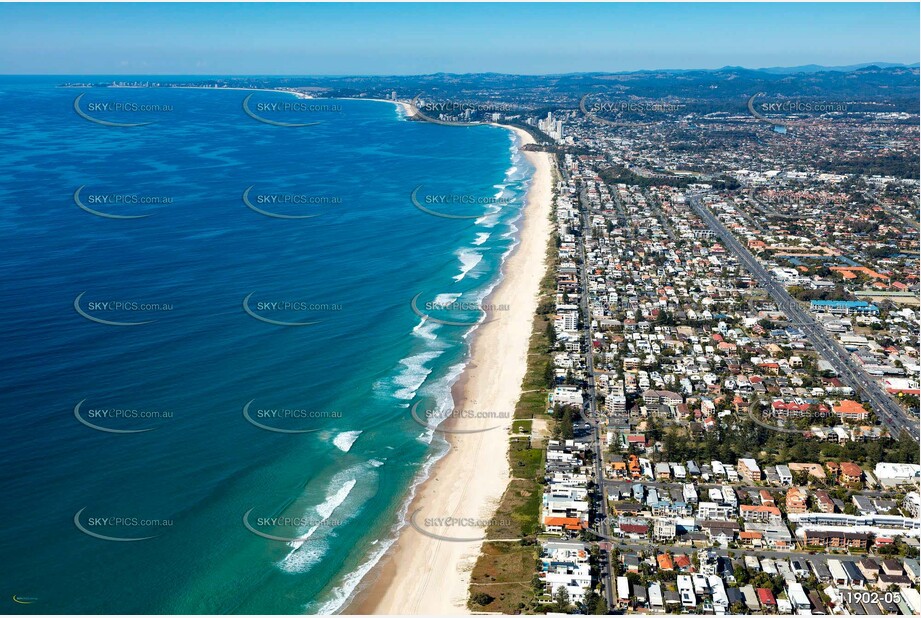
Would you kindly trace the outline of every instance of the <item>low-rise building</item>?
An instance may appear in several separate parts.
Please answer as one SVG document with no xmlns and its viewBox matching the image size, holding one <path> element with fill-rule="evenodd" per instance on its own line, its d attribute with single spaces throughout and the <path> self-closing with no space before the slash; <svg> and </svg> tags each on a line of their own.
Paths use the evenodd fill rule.
<svg viewBox="0 0 921 618">
<path fill-rule="evenodd" d="M 760 468 L 754 459 L 748 458 L 743 458 L 738 460 L 737 467 L 738 472 L 743 479 L 749 484 L 753 484 L 762 480 L 762 473 Z"/>
<path fill-rule="evenodd" d="M 697 518 L 704 520 L 727 520 L 733 518 L 735 512 L 734 508 L 728 505 L 723 505 L 708 501 L 698 503 Z"/>
<path fill-rule="evenodd" d="M 787 513 L 803 513 L 807 512 L 807 494 L 806 490 L 798 487 L 791 487 L 787 492 L 785 501 Z"/>
<path fill-rule="evenodd" d="M 749 522 L 774 523 L 782 523 L 782 515 L 779 508 L 772 506 L 762 506 L 742 505 L 740 508 L 740 514 L 744 521 Z"/>
</svg>

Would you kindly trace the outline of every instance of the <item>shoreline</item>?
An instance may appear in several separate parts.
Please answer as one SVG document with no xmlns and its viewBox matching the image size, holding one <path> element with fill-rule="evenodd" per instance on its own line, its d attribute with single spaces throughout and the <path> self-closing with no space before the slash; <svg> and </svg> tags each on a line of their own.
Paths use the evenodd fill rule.
<svg viewBox="0 0 921 618">
<path fill-rule="evenodd" d="M 412 104 L 399 100 L 355 97 L 353 98 L 342 99 L 345 100 L 352 100 L 371 101 L 389 103 L 403 110 L 408 118 L 412 117 L 414 114 Z"/>
<path fill-rule="evenodd" d="M 500 282 L 483 301 L 488 305 L 509 306 L 507 311 L 487 310 L 486 319 L 474 333 L 465 370 L 451 388 L 456 410 L 488 410 L 504 413 L 502 418 L 451 418 L 442 425 L 443 429 L 479 433 L 444 433 L 450 450 L 433 464 L 429 476 L 417 486 L 406 511 L 408 523 L 401 527 L 393 544 L 366 575 L 339 612 L 345 614 L 466 614 L 471 571 L 479 556 L 486 527 L 509 484 L 511 475 L 507 456 L 512 418 L 527 366 L 527 354 L 540 283 L 546 271 L 546 248 L 551 230 L 553 161 L 548 153 L 521 151 L 535 168 L 525 199 L 518 242 L 502 266 Z M 520 128 L 496 124 L 518 135 L 521 146 L 535 142 L 531 135 Z M 443 518 L 455 518 L 464 524 L 441 524 Z M 408 103 L 391 101 L 411 113 Z M 420 531 L 453 539 L 442 541 Z"/>
</svg>

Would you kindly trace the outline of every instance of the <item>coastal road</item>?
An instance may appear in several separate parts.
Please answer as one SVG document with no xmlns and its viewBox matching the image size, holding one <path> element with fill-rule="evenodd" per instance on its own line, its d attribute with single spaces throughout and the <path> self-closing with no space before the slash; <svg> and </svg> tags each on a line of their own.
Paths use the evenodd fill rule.
<svg viewBox="0 0 921 618">
<path fill-rule="evenodd" d="M 613 542 L 613 547 L 622 550 L 627 549 L 633 551 L 655 552 L 657 554 L 667 551 L 687 554 L 699 551 L 701 549 L 709 549 L 722 557 L 731 557 L 730 553 L 734 554 L 734 558 L 741 560 L 746 555 L 752 555 L 759 558 L 808 560 L 826 563 L 828 559 L 834 559 L 845 562 L 857 562 L 864 558 L 864 555 L 835 554 L 818 552 L 812 553 L 797 551 L 786 552 L 746 548 L 744 549 L 728 549 L 708 547 L 694 547 L 683 545 L 650 542 L 646 543 L 639 543 L 631 541 Z"/>
<path fill-rule="evenodd" d="M 653 487 L 670 491 L 675 489 L 680 490 L 684 487 L 682 482 L 651 481 L 644 479 L 635 481 L 606 479 L 605 484 L 609 490 L 615 490 L 619 493 L 625 491 L 631 491 L 634 484 L 638 483 L 648 487 Z M 714 488 L 721 488 L 727 485 L 735 489 L 750 492 L 754 491 L 767 490 L 771 492 L 785 492 L 789 486 L 763 486 L 741 485 L 726 483 L 694 483 L 695 488 L 699 493 Z M 869 497 L 895 497 L 899 492 L 863 489 L 855 492 L 856 494 Z"/>
<path fill-rule="evenodd" d="M 599 498 L 599 508 L 602 524 L 601 533 L 610 538 L 611 534 L 609 522 L 607 497 L 604 481 L 604 464 L 600 421 L 597 417 L 591 324 L 589 309 L 589 296 L 587 258 L 585 242 L 590 230 L 589 208 L 583 190 L 580 194 L 580 209 L 582 217 L 582 232 L 579 237 L 579 248 L 581 257 L 580 278 L 581 286 L 580 303 L 585 331 L 587 349 L 585 353 L 587 388 L 586 386 L 587 400 L 584 406 L 583 417 L 592 425 L 594 434 L 594 453 L 596 485 Z M 602 571 L 604 593 L 608 609 L 614 608 L 613 585 L 612 570 L 609 551 L 604 551 L 605 567 Z"/>
<path fill-rule="evenodd" d="M 898 438 L 904 430 L 915 440 L 919 442 L 919 429 L 917 421 L 909 416 L 873 379 L 851 360 L 850 354 L 827 333 L 790 295 L 787 291 L 717 218 L 701 201 L 698 194 L 688 194 L 689 203 L 692 208 L 723 241 L 787 315 L 797 327 L 801 328 L 814 347 L 836 370 L 843 381 L 871 403 L 879 419 L 890 431 L 893 437 Z"/>
</svg>

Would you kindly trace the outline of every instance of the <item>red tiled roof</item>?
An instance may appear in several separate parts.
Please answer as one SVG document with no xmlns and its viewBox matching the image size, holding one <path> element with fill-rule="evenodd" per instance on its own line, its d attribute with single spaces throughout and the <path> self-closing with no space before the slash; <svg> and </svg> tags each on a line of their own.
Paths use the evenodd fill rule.
<svg viewBox="0 0 921 618">
<path fill-rule="evenodd" d="M 834 412 L 838 414 L 851 415 L 863 415 L 867 414 L 866 409 L 859 403 L 853 400 L 843 400 L 833 408 Z"/>
<path fill-rule="evenodd" d="M 863 473 L 861 468 L 855 464 L 850 462 L 841 462 L 841 472 L 845 475 L 851 477 L 860 477 Z"/>
<path fill-rule="evenodd" d="M 657 558 L 658 565 L 661 570 L 674 570 L 674 564 L 671 558 L 666 554 L 660 554 Z"/>
<path fill-rule="evenodd" d="M 776 601 L 774 596 L 771 590 L 766 588 L 757 588 L 756 591 L 760 602 L 764 605 L 776 605 Z"/>
<path fill-rule="evenodd" d="M 562 526 L 570 530 L 578 530 L 586 527 L 584 522 L 583 522 L 578 518 L 556 517 L 544 517 L 544 524 L 548 526 Z"/>
<path fill-rule="evenodd" d="M 781 515 L 780 511 L 778 507 L 764 506 L 742 505 L 740 507 L 740 512 L 768 512 L 775 515 Z"/>
</svg>

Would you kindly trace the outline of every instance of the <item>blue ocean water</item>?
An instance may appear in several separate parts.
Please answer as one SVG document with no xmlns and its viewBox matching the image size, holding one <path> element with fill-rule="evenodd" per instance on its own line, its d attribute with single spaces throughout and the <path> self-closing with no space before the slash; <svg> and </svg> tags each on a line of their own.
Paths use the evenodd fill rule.
<svg viewBox="0 0 921 618">
<path fill-rule="evenodd" d="M 65 78 L 0 78 L 4 112 L 0 117 L 0 318 L 1 492 L 0 577 L 6 592 L 7 613 L 312 613 L 337 609 L 391 541 L 414 483 L 443 449 L 443 442 L 410 417 L 410 404 L 451 409 L 450 387 L 462 371 L 473 326 L 445 326 L 416 314 L 409 303 L 478 302 L 498 283 L 502 261 L 516 241 L 516 225 L 531 170 L 506 130 L 496 127 L 458 128 L 410 121 L 390 102 L 324 101 L 328 109 L 300 109 L 293 94 L 224 90 L 55 87 Z M 431 209 L 477 217 L 450 220 L 424 213 L 409 198 L 416 188 Z M 429 315 L 474 325 L 480 312 L 435 309 Z M 266 119 L 311 126 L 290 127 L 260 122 L 244 113 L 241 102 L 251 93 L 250 108 Z M 78 109 L 91 117 L 132 127 L 95 124 L 77 114 L 75 100 Z M 436 196 L 463 196 L 461 206 Z M 500 197 L 500 205 L 475 202 Z"/>
</svg>

